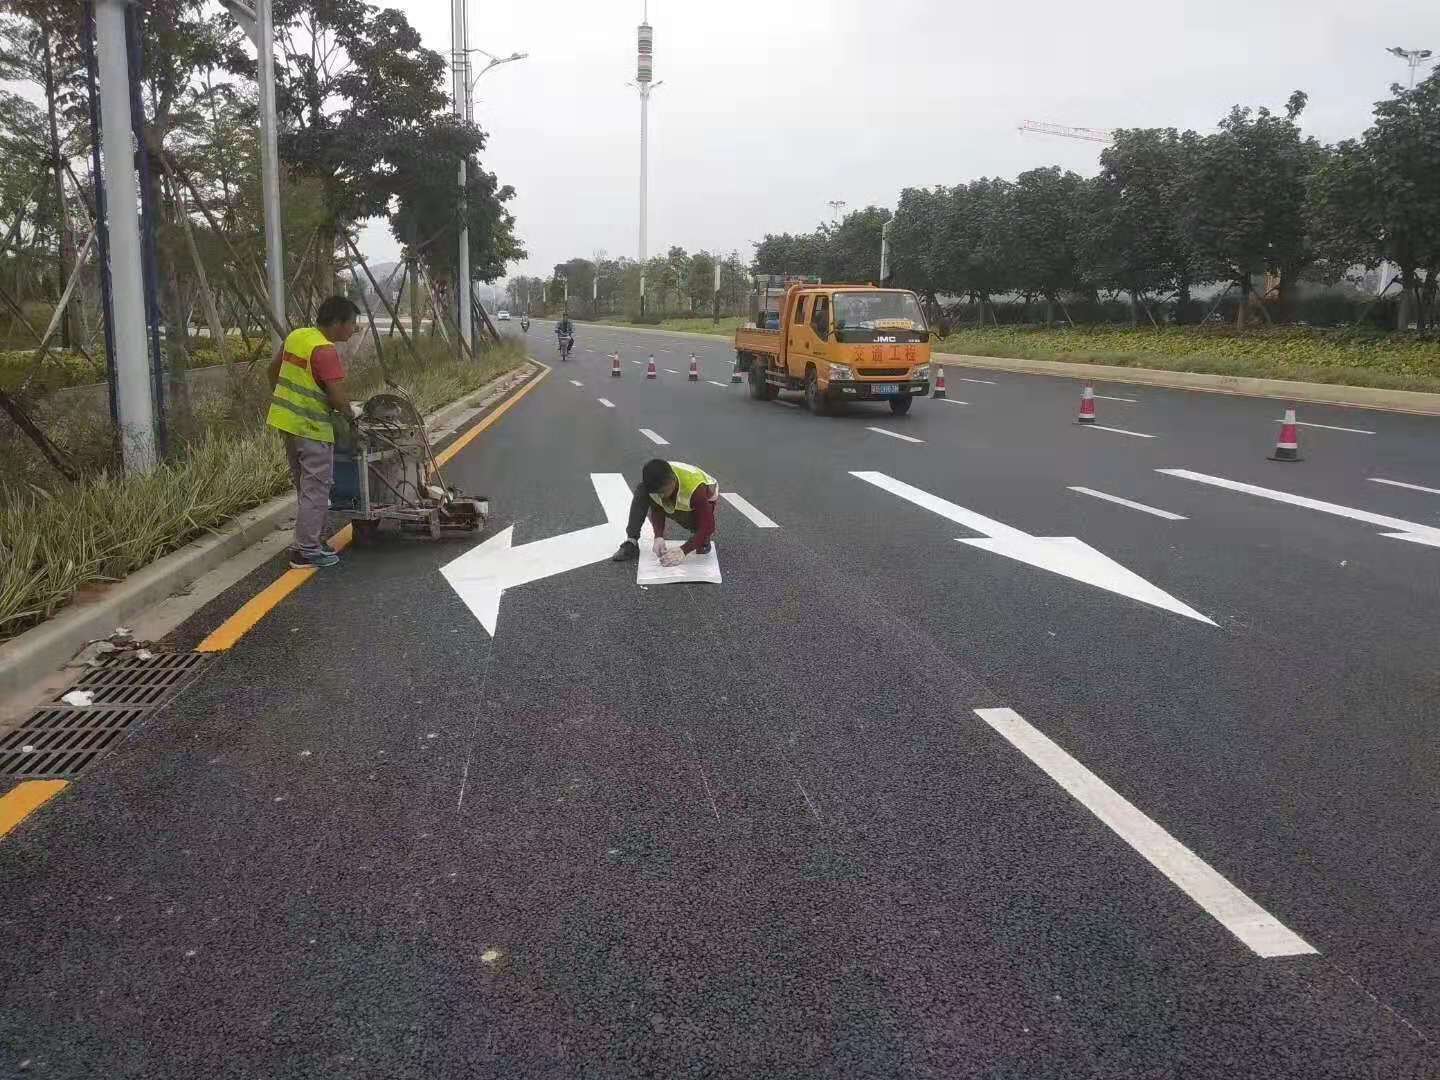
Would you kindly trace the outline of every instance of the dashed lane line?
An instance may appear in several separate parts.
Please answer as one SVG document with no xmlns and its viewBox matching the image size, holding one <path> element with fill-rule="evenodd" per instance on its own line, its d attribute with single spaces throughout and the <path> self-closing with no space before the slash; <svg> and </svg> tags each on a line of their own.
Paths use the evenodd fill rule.
<svg viewBox="0 0 1440 1080">
<path fill-rule="evenodd" d="M 951 404 L 963 406 L 969 406 L 969 402 L 956 399 L 952 399 L 948 398 L 935 399 Z"/>
<path fill-rule="evenodd" d="M 1317 954 L 1317 950 L 1272 916 L 1169 833 L 1016 712 L 1008 708 L 975 709 L 981 719 L 1032 762 L 1257 955 L 1266 958 Z"/>
<path fill-rule="evenodd" d="M 1296 421 L 1296 426 L 1368 435 L 1374 436 L 1376 431 L 1308 422 L 1302 422 Z M 1284 417 L 1274 421 L 1277 423 L 1285 423 Z"/>
<path fill-rule="evenodd" d="M 1157 437 L 1153 435 L 1099 425 L 1087 424 L 1082 426 L 1094 430 L 1098 430 L 1121 434 L 1139 438 L 1152 439 Z"/>
<path fill-rule="evenodd" d="M 573 386 L 582 388 L 584 387 L 584 383 L 580 381 L 574 380 L 569 380 Z"/>
<path fill-rule="evenodd" d="M 668 367 L 663 370 L 669 373 L 678 375 L 682 373 L 674 369 L 669 369 Z"/>
<path fill-rule="evenodd" d="M 1138 403 L 1138 399 L 1097 394 L 1092 395 L 1097 399 L 1133 404 Z"/>
<path fill-rule="evenodd" d="M 615 408 L 615 405 L 607 399 L 599 396 L 596 400 L 606 408 Z"/>
<path fill-rule="evenodd" d="M 655 444 L 663 446 L 669 445 L 669 442 L 653 430 L 646 428 L 642 428 L 638 431 Z"/>
<path fill-rule="evenodd" d="M 722 491 L 721 495 L 756 526 L 763 529 L 778 528 L 778 524 L 758 509 L 742 496 L 730 491 Z"/>
<path fill-rule="evenodd" d="M 1189 520 L 1184 516 L 1180 515 L 1082 486 L 1070 486 L 1069 490 L 1107 501 L 1172 521 L 1180 521 Z"/>
<path fill-rule="evenodd" d="M 723 383 L 713 380 L 705 380 L 711 385 L 716 386 L 722 388 L 726 388 L 728 384 Z"/>
<path fill-rule="evenodd" d="M 800 407 L 798 403 L 777 398 L 772 400 L 774 404 L 793 409 L 797 409 Z"/>
<path fill-rule="evenodd" d="M 1369 481 L 1377 483 L 1411 490 L 1440 495 L 1440 489 L 1409 483 L 1397 481 L 1381 478 L 1371 477 Z"/>
<path fill-rule="evenodd" d="M 989 385 L 998 385 L 997 381 L 991 380 L 963 377 L 957 377 L 957 381 Z"/>
<path fill-rule="evenodd" d="M 892 438 L 914 444 L 919 444 L 925 442 L 923 440 L 881 428 L 880 427 L 867 427 L 867 430 L 884 435 L 888 436 Z"/>
</svg>

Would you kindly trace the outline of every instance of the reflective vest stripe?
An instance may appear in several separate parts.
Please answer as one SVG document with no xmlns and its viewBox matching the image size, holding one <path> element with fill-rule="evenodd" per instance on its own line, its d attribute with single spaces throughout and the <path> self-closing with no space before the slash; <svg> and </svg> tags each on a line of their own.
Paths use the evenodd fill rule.
<svg viewBox="0 0 1440 1080">
<path fill-rule="evenodd" d="M 281 409 L 293 414 L 303 420 L 313 423 L 323 422 L 328 424 L 328 414 L 320 413 L 305 406 L 275 395 L 271 400 L 271 407 Z"/>
<path fill-rule="evenodd" d="M 328 415 L 329 407 L 329 398 L 321 391 L 309 389 L 301 383 L 288 378 L 282 365 L 282 370 L 279 376 L 279 381 L 285 383 L 290 390 L 296 393 L 323 403 L 326 407 L 325 411 Z"/>
</svg>

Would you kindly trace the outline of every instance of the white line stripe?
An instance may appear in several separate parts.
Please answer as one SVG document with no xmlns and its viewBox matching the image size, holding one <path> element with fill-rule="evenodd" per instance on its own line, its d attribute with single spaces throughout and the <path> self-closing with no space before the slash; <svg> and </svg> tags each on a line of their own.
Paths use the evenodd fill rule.
<svg viewBox="0 0 1440 1080">
<path fill-rule="evenodd" d="M 638 366 L 643 366 L 644 362 L 639 360 L 631 360 L 630 362 Z"/>
<path fill-rule="evenodd" d="M 1296 421 L 1296 426 L 1329 430 L 1369 435 L 1375 435 L 1376 431 L 1308 422 L 1302 422 Z M 1281 418 L 1274 421 L 1283 424 L 1285 420 Z"/>
<path fill-rule="evenodd" d="M 938 400 L 957 405 L 965 406 L 970 404 L 969 402 L 953 399 L 948 398 L 936 399 Z"/>
<path fill-rule="evenodd" d="M 669 373 L 680 375 L 680 372 L 674 369 L 665 368 L 664 370 Z"/>
<path fill-rule="evenodd" d="M 889 436 L 895 439 L 905 441 L 914 444 L 923 443 L 923 440 L 884 429 L 876 427 L 867 427 L 867 430 Z"/>
<path fill-rule="evenodd" d="M 608 408 L 615 408 L 614 404 L 606 398 L 601 397 L 596 399 L 599 403 Z"/>
<path fill-rule="evenodd" d="M 1010 708 L 976 709 L 976 714 L 1098 818 L 1104 824 L 1261 958 L 1314 954 L 1318 951 L 1291 931 L 1082 764 Z"/>
<path fill-rule="evenodd" d="M 1094 394 L 1093 396 L 1098 399 L 1128 403 L 1138 403 L 1137 399 L 1132 399 L 1123 397 Z"/>
<path fill-rule="evenodd" d="M 570 380 L 571 384 L 577 387 L 583 388 L 584 386 L 583 382 L 575 380 Z"/>
<path fill-rule="evenodd" d="M 727 384 L 712 380 L 706 380 L 710 384 L 718 387 L 725 388 L 728 384 Z"/>
<path fill-rule="evenodd" d="M 741 495 L 728 491 L 722 491 L 721 495 L 754 524 L 760 528 L 779 528 L 778 524 L 760 511 Z"/>
<path fill-rule="evenodd" d="M 797 403 L 777 398 L 773 399 L 773 403 L 787 408 L 798 409 L 800 405 Z"/>
<path fill-rule="evenodd" d="M 1157 436 L 1099 425 L 1088 424 L 1081 426 L 1104 431 L 1123 434 L 1136 437 L 1151 439 Z"/>
<path fill-rule="evenodd" d="M 669 445 L 668 441 L 652 430 L 642 428 L 638 431 L 657 445 Z"/>
<path fill-rule="evenodd" d="M 957 381 L 990 385 L 997 385 L 996 381 L 990 380 L 962 377 L 958 377 Z"/>
<path fill-rule="evenodd" d="M 1371 482 L 1434 494 L 1440 494 L 1440 489 L 1402 482 L 1379 478 L 1371 477 Z"/>
<path fill-rule="evenodd" d="M 1094 497 L 1173 521 L 1179 521 L 1188 520 L 1184 516 L 1152 507 L 1082 486 L 1070 486 L 1069 490 Z"/>
</svg>

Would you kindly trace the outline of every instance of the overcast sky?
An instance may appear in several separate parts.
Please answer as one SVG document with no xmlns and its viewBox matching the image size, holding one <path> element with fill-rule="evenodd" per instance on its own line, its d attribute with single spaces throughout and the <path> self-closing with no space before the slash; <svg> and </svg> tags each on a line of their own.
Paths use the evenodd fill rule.
<svg viewBox="0 0 1440 1080">
<path fill-rule="evenodd" d="M 1209 131 L 1232 104 L 1282 106 L 1294 88 L 1310 93 L 1304 128 L 1326 142 L 1359 134 L 1391 83 L 1408 78 L 1406 64 L 1384 52 L 1391 45 L 1440 49 L 1440 5 L 1433 0 L 1266 0 L 1234 7 L 1205 0 L 1113 0 L 1089 5 L 1060 0 L 975 4 L 945 0 L 650 0 L 657 82 L 650 113 L 650 254 L 675 246 L 750 253 L 765 232 L 808 230 L 830 214 L 829 200 L 894 207 L 901 187 L 957 182 L 1054 163 L 1093 175 L 1100 146 L 1016 131 L 1023 118 L 1094 127 L 1167 126 Z M 484 164 L 519 192 L 511 206 L 530 260 L 510 271 L 548 275 L 554 263 L 575 255 L 637 254 L 639 107 L 633 80 L 640 0 L 471 0 L 471 45 L 494 53 L 529 52 L 529 59 L 492 70 L 477 85 L 477 121 L 491 135 Z M 405 11 L 433 49 L 450 49 L 449 0 L 388 0 Z M 397 250 L 384 227 L 366 233 L 370 256 L 391 259 Z"/>
</svg>

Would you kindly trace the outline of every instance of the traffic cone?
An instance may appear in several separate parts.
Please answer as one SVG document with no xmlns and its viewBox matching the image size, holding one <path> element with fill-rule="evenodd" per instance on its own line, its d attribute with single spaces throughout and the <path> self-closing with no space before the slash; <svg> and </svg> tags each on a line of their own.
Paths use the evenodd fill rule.
<svg viewBox="0 0 1440 1080">
<path fill-rule="evenodd" d="M 695 382 L 699 382 L 699 370 L 696 356 L 692 353 L 689 364 L 688 375 L 688 381 Z"/>
<path fill-rule="evenodd" d="M 731 384 L 737 384 L 742 382 L 742 378 L 739 363 L 738 355 L 732 370 Z"/>
<path fill-rule="evenodd" d="M 943 365 L 936 365 L 936 375 L 933 386 L 932 397 L 938 399 L 946 399 L 945 369 Z"/>
<path fill-rule="evenodd" d="M 1093 388 L 1088 382 L 1083 389 L 1079 412 L 1076 422 L 1080 424 L 1094 424 L 1096 420 L 1096 412 Z"/>
<path fill-rule="evenodd" d="M 655 360 L 652 354 L 649 358 L 646 369 L 646 378 L 652 380 L 657 378 L 658 374 Z"/>
<path fill-rule="evenodd" d="M 612 360 L 611 377 L 618 378 L 622 376 L 621 362 L 618 351 L 612 355 Z"/>
<path fill-rule="evenodd" d="M 1292 405 L 1286 410 L 1274 452 L 1268 459 L 1272 461 L 1285 462 L 1297 462 L 1303 460 L 1299 455 L 1296 410 Z"/>
</svg>

